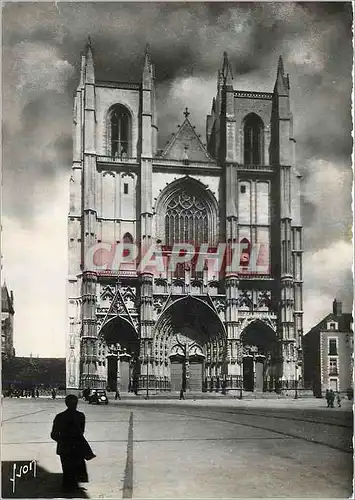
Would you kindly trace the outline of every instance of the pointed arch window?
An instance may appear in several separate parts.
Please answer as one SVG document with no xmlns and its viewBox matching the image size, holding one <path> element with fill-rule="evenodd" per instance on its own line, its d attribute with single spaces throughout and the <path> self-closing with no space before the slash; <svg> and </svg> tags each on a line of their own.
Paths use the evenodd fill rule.
<svg viewBox="0 0 355 500">
<path fill-rule="evenodd" d="M 108 140 L 109 152 L 112 157 L 123 159 L 131 155 L 131 114 L 125 106 L 118 104 L 113 107 L 109 112 L 108 133 Z"/>
<path fill-rule="evenodd" d="M 209 239 L 208 208 L 207 204 L 203 198 L 184 189 L 180 189 L 167 205 L 165 217 L 165 237 L 167 246 L 171 246 L 175 243 L 190 243 L 195 245 L 199 245 L 203 243 L 208 243 Z"/>
<path fill-rule="evenodd" d="M 188 189 L 180 189 L 168 203 L 166 208 L 165 217 L 165 241 L 168 246 L 172 246 L 176 243 L 188 243 L 193 245 L 196 251 L 199 246 L 204 243 L 208 243 L 211 238 L 211 224 L 209 224 L 209 212 L 207 203 L 202 196 Z M 191 273 L 191 277 L 199 278 L 203 278 L 203 271 L 195 269 L 197 264 L 197 259 L 192 258 L 188 267 Z M 178 277 L 183 278 L 187 267 L 185 264 L 178 264 L 175 274 Z"/>
<path fill-rule="evenodd" d="M 127 233 L 124 234 L 123 239 L 123 244 L 126 245 L 133 245 L 133 238 L 131 234 L 127 232 Z M 123 257 L 126 257 L 131 254 L 129 248 L 124 248 L 123 253 Z"/>
<path fill-rule="evenodd" d="M 125 243 L 132 244 L 134 240 L 133 241 L 133 236 L 129 233 L 128 232 L 124 234 L 123 238 L 123 242 Z"/>
<path fill-rule="evenodd" d="M 252 113 L 246 117 L 244 124 L 244 164 L 251 165 L 260 165 L 263 163 L 264 135 L 264 127 L 263 122 L 260 117 L 253 113 Z"/>
</svg>

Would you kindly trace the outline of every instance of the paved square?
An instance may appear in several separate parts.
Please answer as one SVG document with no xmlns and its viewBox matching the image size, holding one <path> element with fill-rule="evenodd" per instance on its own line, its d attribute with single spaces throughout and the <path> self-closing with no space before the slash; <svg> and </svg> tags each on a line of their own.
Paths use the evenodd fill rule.
<svg viewBox="0 0 355 500">
<path fill-rule="evenodd" d="M 352 457 L 350 447 L 352 433 L 350 408 L 327 410 L 322 401 L 304 403 L 289 401 L 281 403 L 237 401 L 138 401 L 111 401 L 108 406 L 93 406 L 80 401 L 78 408 L 86 414 L 86 436 L 97 456 L 88 466 L 90 480 L 83 498 L 193 498 L 290 497 L 341 498 L 350 497 L 352 490 Z M 35 400 L 3 399 L 2 457 L 3 467 L 3 498 L 60 498 L 61 467 L 55 452 L 55 444 L 49 437 L 54 416 L 64 409 L 64 400 L 41 399 Z M 38 471 L 36 479 L 29 475 L 17 478 L 15 493 L 10 479 L 13 463 L 37 460 Z"/>
</svg>

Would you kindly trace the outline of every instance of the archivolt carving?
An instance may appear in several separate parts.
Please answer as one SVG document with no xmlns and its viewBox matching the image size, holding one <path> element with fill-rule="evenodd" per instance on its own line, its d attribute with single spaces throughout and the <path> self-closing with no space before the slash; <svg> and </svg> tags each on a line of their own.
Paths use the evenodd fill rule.
<svg viewBox="0 0 355 500">
<path fill-rule="evenodd" d="M 261 317 L 257 315 L 252 316 L 254 317 L 244 318 L 239 322 L 239 335 L 238 337 L 240 338 L 241 333 L 252 323 L 257 320 L 262 322 L 266 324 L 269 327 L 276 333 L 276 320 L 269 318 L 265 317 Z"/>
<path fill-rule="evenodd" d="M 202 347 L 187 337 L 181 334 L 178 334 L 171 338 L 170 356 L 177 355 L 185 356 L 185 350 L 187 355 L 192 356 L 196 355 L 205 357 L 204 355 Z"/>
<path fill-rule="evenodd" d="M 138 316 L 132 316 L 131 318 L 134 326 L 137 332 L 139 331 L 139 320 Z"/>
</svg>

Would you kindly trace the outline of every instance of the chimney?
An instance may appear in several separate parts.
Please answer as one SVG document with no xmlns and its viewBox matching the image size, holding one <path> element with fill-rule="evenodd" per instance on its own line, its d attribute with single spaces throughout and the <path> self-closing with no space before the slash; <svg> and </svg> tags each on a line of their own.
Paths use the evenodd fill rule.
<svg viewBox="0 0 355 500">
<path fill-rule="evenodd" d="M 342 302 L 337 300 L 336 297 L 333 302 L 333 314 L 337 316 L 341 316 L 342 314 Z"/>
</svg>

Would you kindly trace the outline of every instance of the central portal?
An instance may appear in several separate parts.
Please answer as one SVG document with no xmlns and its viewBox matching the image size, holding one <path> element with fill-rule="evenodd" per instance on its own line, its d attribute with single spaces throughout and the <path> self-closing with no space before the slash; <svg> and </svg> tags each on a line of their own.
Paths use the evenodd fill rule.
<svg viewBox="0 0 355 500">
<path fill-rule="evenodd" d="M 170 305 L 158 320 L 155 328 L 154 349 L 157 354 L 155 375 L 158 380 L 163 377 L 167 379 L 170 386 L 171 391 L 181 391 L 202 392 L 206 379 L 208 383 L 212 377 L 224 377 L 226 351 L 225 332 L 222 322 L 211 306 L 201 300 L 194 297 L 189 296 L 177 300 Z"/>
</svg>

